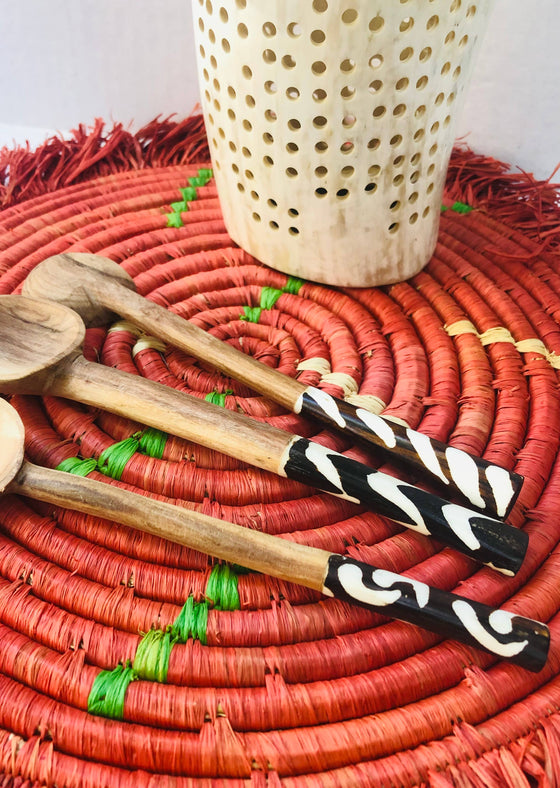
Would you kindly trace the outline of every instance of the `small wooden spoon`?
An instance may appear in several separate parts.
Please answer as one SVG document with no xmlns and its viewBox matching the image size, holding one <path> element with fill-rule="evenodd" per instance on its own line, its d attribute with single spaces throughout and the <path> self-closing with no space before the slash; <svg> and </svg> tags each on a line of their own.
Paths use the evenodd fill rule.
<svg viewBox="0 0 560 788">
<path fill-rule="evenodd" d="M 438 498 L 431 494 L 310 441 L 146 379 L 86 360 L 79 349 L 85 333 L 83 322 L 76 313 L 61 305 L 16 295 L 2 295 L 0 299 L 0 392 L 55 395 L 104 409 L 227 454 L 259 467 L 366 506 L 418 532 L 434 538 L 506 574 L 514 574 L 520 567 L 528 547 L 528 537 L 524 531 Z"/>
<path fill-rule="evenodd" d="M 440 485 L 445 485 L 446 498 L 458 497 L 491 516 L 506 517 L 515 502 L 523 482 L 523 477 L 465 452 L 331 396 L 314 387 L 308 387 L 244 354 L 169 311 L 135 293 L 133 281 L 120 266 L 107 258 L 89 254 L 73 253 L 57 255 L 42 262 L 31 271 L 23 286 L 23 294 L 65 304 L 79 313 L 87 326 L 106 324 L 113 312 L 133 322 L 145 331 L 202 360 L 296 413 L 314 418 L 361 441 L 375 445 L 388 461 L 400 464 Z"/>
<path fill-rule="evenodd" d="M 442 635 L 482 649 L 535 672 L 541 670 L 546 663 L 550 637 L 548 629 L 544 624 L 437 589 L 415 580 L 319 549 L 302 545 L 139 495 L 108 484 L 38 466 L 24 460 L 24 428 L 16 409 L 0 398 L 0 439 L 4 448 L 0 461 L 0 493 L 14 493 L 115 521 L 260 572 L 302 585 L 328 595 L 428 629 Z"/>
</svg>

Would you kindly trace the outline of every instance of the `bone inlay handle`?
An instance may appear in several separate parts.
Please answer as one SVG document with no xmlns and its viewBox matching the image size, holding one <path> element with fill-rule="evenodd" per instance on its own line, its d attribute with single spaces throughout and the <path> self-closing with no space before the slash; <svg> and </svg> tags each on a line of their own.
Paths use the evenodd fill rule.
<svg viewBox="0 0 560 788">
<path fill-rule="evenodd" d="M 366 506 L 372 510 L 424 535 L 429 536 L 505 574 L 515 574 L 521 566 L 528 546 L 528 537 L 525 532 L 477 512 L 449 502 L 420 489 L 304 438 L 298 437 L 291 442 L 283 472 L 290 478 Z"/>
<path fill-rule="evenodd" d="M 388 616 L 414 624 L 483 650 L 535 672 L 540 671 L 546 662 L 551 636 L 545 624 L 476 602 L 427 585 L 421 582 L 332 553 L 328 563 L 328 571 L 323 592 L 340 599 L 382 612 Z"/>
<path fill-rule="evenodd" d="M 523 477 L 465 452 L 432 439 L 425 435 L 333 397 L 316 388 L 309 387 L 297 401 L 294 411 L 305 416 L 310 416 L 375 447 L 382 452 L 386 460 L 401 464 L 446 487 L 446 497 L 459 496 L 491 517 L 505 518 L 513 506 L 523 483 Z"/>
</svg>

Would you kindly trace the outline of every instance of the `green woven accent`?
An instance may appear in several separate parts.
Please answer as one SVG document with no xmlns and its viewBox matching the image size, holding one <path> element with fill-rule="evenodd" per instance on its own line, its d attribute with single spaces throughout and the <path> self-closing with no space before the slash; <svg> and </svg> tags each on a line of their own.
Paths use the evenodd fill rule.
<svg viewBox="0 0 560 788">
<path fill-rule="evenodd" d="M 226 397 L 233 394 L 233 391 L 228 389 L 224 392 L 213 391 L 207 394 L 204 399 L 206 401 L 224 408 L 225 406 Z"/>
<path fill-rule="evenodd" d="M 240 601 L 238 589 L 238 577 L 234 569 L 229 564 L 217 564 L 213 566 L 206 588 L 206 596 L 210 601 L 214 608 L 222 610 L 236 610 L 240 609 Z"/>
<path fill-rule="evenodd" d="M 57 467 L 56 470 L 84 477 L 88 476 L 91 472 L 95 470 L 97 466 L 97 461 L 94 459 L 83 459 L 76 457 L 72 457 L 62 461 Z"/>
<path fill-rule="evenodd" d="M 285 293 L 297 294 L 304 283 L 305 280 L 289 277 L 284 287 L 280 289 L 264 286 L 261 291 L 260 306 L 256 307 L 244 306 L 244 315 L 240 315 L 240 319 L 250 322 L 258 323 L 263 309 L 273 309 L 280 297 Z"/>
<path fill-rule="evenodd" d="M 183 199 L 182 201 L 178 201 L 170 204 L 170 206 L 174 213 L 179 213 L 184 211 L 188 211 L 188 204 L 187 200 Z"/>
<path fill-rule="evenodd" d="M 258 323 L 262 312 L 262 307 L 254 307 L 244 306 L 244 314 L 240 316 L 240 320 L 243 321 Z"/>
<path fill-rule="evenodd" d="M 180 227 L 184 226 L 181 216 L 181 213 L 189 210 L 189 203 L 197 199 L 197 187 L 205 185 L 213 176 L 212 170 L 208 168 L 200 168 L 196 176 L 188 179 L 189 186 L 180 188 L 179 190 L 182 196 L 182 200 L 171 204 L 172 213 L 167 214 L 167 227 Z"/>
<path fill-rule="evenodd" d="M 464 214 L 470 213 L 473 209 L 473 207 L 467 204 L 462 202 L 456 201 L 450 206 L 442 205 L 441 208 L 442 213 L 450 209 L 457 213 Z"/>
<path fill-rule="evenodd" d="M 171 628 L 171 634 L 173 638 L 180 642 L 186 642 L 189 638 L 198 639 L 201 643 L 206 644 L 206 637 L 209 605 L 207 601 L 195 602 L 192 596 L 186 601 L 179 615 Z"/>
<path fill-rule="evenodd" d="M 155 458 L 162 459 L 167 439 L 167 434 L 154 428 L 148 428 L 139 436 L 138 443 L 138 450 L 142 453 Z"/>
<path fill-rule="evenodd" d="M 138 432 L 126 439 L 110 446 L 101 453 L 97 462 L 97 466 L 100 472 L 115 479 L 120 480 L 126 464 L 137 451 L 152 457 L 162 459 L 167 439 L 167 434 L 153 428 L 147 428 L 142 432 Z"/>
<path fill-rule="evenodd" d="M 99 457 L 98 462 L 98 467 L 101 472 L 117 480 L 120 480 L 125 467 L 128 462 L 138 449 L 139 441 L 137 437 L 132 436 L 111 446 L 104 450 Z"/>
<path fill-rule="evenodd" d="M 286 284 L 283 288 L 283 292 L 297 295 L 301 287 L 304 285 L 305 281 L 301 279 L 290 276 Z"/>
<path fill-rule="evenodd" d="M 180 213 L 168 213 L 167 216 L 167 227 L 174 227 L 178 228 L 183 227 L 183 222 Z"/>
<path fill-rule="evenodd" d="M 120 665 L 111 671 L 107 670 L 100 672 L 93 683 L 88 699 L 88 713 L 119 720 L 124 717 L 124 706 L 126 691 L 131 681 L 136 680 L 137 676 L 134 671 L 129 665 L 125 666 Z"/>
<path fill-rule="evenodd" d="M 170 656 L 174 642 L 171 631 L 151 630 L 142 638 L 138 647 L 132 667 L 139 678 L 166 683 Z"/>
<path fill-rule="evenodd" d="M 460 202 L 456 201 L 451 207 L 452 210 L 458 213 L 465 214 L 469 213 L 474 209 L 467 204 Z"/>
<path fill-rule="evenodd" d="M 208 179 L 203 176 L 198 175 L 196 176 L 188 179 L 188 183 L 193 187 L 198 187 L 203 186 L 206 184 Z"/>
<path fill-rule="evenodd" d="M 186 205 L 189 202 L 194 201 L 197 197 L 197 189 L 193 186 L 186 186 L 188 187 L 183 187 L 178 190 L 182 193 L 183 201 Z"/>
<path fill-rule="evenodd" d="M 283 295 L 283 291 L 274 288 L 268 287 L 263 287 L 261 291 L 260 307 L 263 309 L 272 309 L 275 305 L 279 298 Z"/>
</svg>

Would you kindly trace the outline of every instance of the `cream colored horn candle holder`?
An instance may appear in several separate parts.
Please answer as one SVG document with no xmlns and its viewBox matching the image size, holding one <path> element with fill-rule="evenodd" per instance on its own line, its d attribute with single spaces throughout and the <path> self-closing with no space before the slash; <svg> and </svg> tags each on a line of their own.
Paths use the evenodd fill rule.
<svg viewBox="0 0 560 788">
<path fill-rule="evenodd" d="M 263 263 L 294 276 L 338 286 L 373 286 L 403 280 L 417 273 L 429 261 L 436 243 L 445 177 L 454 138 L 454 123 L 468 79 L 474 52 L 485 26 L 493 0 L 192 0 L 202 104 L 217 187 L 226 226 L 233 240 Z"/>
</svg>

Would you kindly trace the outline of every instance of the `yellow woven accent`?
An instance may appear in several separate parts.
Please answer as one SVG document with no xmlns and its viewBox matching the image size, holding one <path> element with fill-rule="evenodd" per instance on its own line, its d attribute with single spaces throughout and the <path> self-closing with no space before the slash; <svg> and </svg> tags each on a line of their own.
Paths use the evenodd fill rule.
<svg viewBox="0 0 560 788">
<path fill-rule="evenodd" d="M 553 351 L 549 351 L 541 340 L 537 338 L 532 338 L 516 341 L 510 332 L 506 327 L 500 326 L 493 327 L 480 334 L 469 320 L 461 320 L 444 327 L 449 336 L 453 337 L 462 334 L 472 334 L 477 336 L 483 346 L 501 342 L 505 342 L 514 345 L 518 352 L 524 354 L 531 353 L 543 356 L 550 365 L 555 369 L 560 369 L 560 356 Z"/>
<path fill-rule="evenodd" d="M 477 334 L 483 346 L 485 346 L 500 342 L 504 342 L 516 345 L 514 338 L 506 327 L 497 326 L 489 329 L 481 334 Z"/>
<path fill-rule="evenodd" d="M 405 427 L 409 427 L 410 425 L 403 419 L 395 416 L 389 415 L 384 414 L 383 417 L 386 421 L 393 422 L 393 423 L 401 425 Z"/>
<path fill-rule="evenodd" d="M 115 323 L 108 329 L 108 333 L 116 331 L 126 331 L 138 337 L 142 335 L 143 331 L 130 321 L 123 320 Z"/>
<path fill-rule="evenodd" d="M 536 338 L 531 338 L 529 339 L 520 341 L 515 343 L 516 349 L 522 353 L 533 353 L 544 356 L 548 363 L 555 369 L 560 369 L 560 357 L 554 352 L 548 350 L 542 341 Z"/>
<path fill-rule="evenodd" d="M 461 320 L 443 327 L 450 337 L 458 336 L 462 334 L 473 334 L 479 336 L 475 326 L 470 321 L 466 320 Z"/>
<path fill-rule="evenodd" d="M 330 374 L 323 375 L 321 380 L 326 383 L 330 383 L 339 387 L 342 389 L 344 398 L 346 399 L 350 396 L 358 393 L 358 385 L 355 380 L 351 376 L 344 373 L 328 373 Z"/>
<path fill-rule="evenodd" d="M 297 367 L 297 371 L 305 371 L 309 370 L 317 372 L 322 376 L 331 373 L 331 368 L 330 364 L 326 359 L 315 357 L 300 362 Z"/>
<path fill-rule="evenodd" d="M 132 349 L 132 356 L 134 357 L 143 350 L 150 349 L 163 353 L 166 351 L 166 344 L 154 336 L 142 335 L 135 344 Z"/>
<path fill-rule="evenodd" d="M 373 395 L 366 395 L 353 394 L 344 398 L 350 404 L 358 408 L 362 408 L 377 415 L 379 415 L 385 409 L 386 405 L 381 399 Z"/>
</svg>

